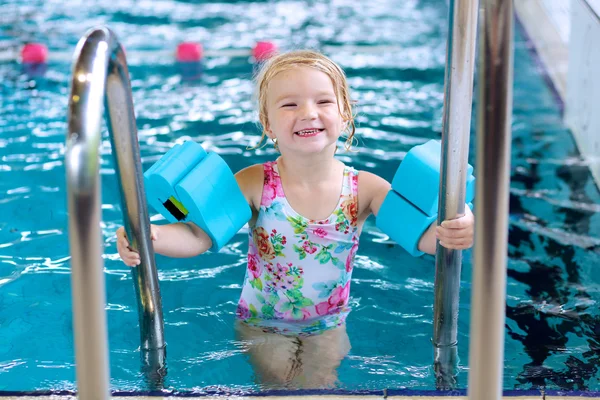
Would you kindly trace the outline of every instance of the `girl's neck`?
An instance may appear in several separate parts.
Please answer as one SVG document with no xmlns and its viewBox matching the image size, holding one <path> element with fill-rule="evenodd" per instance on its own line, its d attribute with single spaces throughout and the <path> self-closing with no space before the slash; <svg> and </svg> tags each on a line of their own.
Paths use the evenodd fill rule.
<svg viewBox="0 0 600 400">
<path fill-rule="evenodd" d="M 313 157 L 298 156 L 292 155 L 280 156 L 277 160 L 278 169 L 280 174 L 287 184 L 300 185 L 315 185 L 320 183 L 338 179 L 343 168 L 343 163 L 336 159 L 331 155 L 317 155 Z"/>
</svg>

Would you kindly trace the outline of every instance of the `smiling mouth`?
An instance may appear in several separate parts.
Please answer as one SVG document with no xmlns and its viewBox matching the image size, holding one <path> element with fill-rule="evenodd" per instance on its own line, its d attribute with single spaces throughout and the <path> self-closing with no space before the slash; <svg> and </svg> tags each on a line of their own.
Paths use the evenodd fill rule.
<svg viewBox="0 0 600 400">
<path fill-rule="evenodd" d="M 323 131 L 325 130 L 323 129 L 306 129 L 308 130 L 303 130 L 295 132 L 296 135 L 303 137 L 309 137 L 314 136 L 318 134 Z"/>
</svg>

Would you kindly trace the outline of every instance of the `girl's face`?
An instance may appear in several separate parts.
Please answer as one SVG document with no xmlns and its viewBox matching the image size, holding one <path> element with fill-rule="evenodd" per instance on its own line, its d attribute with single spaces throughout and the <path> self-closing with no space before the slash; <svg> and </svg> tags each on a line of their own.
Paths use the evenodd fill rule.
<svg viewBox="0 0 600 400">
<path fill-rule="evenodd" d="M 279 149 L 282 154 L 289 150 L 304 153 L 321 153 L 329 150 L 333 153 L 338 139 L 344 126 L 343 120 L 338 107 L 338 102 L 332 82 L 328 75 L 315 69 L 307 67 L 298 67 L 278 74 L 269 82 L 267 97 L 267 116 L 268 120 L 267 133 L 270 138 L 276 138 Z"/>
</svg>

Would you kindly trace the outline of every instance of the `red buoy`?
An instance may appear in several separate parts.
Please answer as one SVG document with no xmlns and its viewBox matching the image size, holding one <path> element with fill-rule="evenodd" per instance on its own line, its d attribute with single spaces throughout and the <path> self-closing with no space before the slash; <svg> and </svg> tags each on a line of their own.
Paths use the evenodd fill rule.
<svg viewBox="0 0 600 400">
<path fill-rule="evenodd" d="M 24 45 L 21 51 L 21 59 L 23 63 L 46 63 L 48 58 L 48 50 L 46 46 L 42 44 L 38 43 L 29 43 Z"/>
<path fill-rule="evenodd" d="M 201 44 L 192 42 L 182 42 L 177 46 L 176 57 L 177 62 L 198 62 L 202 59 L 203 55 L 203 49 Z"/>
<path fill-rule="evenodd" d="M 268 59 L 277 53 L 277 46 L 273 42 L 267 41 L 258 41 L 252 50 L 252 55 L 254 59 L 258 62 L 264 61 Z"/>
</svg>

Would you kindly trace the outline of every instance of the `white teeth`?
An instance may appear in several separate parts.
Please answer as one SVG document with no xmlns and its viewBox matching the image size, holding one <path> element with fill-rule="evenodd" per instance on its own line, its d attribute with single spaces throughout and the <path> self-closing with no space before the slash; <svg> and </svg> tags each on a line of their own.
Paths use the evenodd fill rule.
<svg viewBox="0 0 600 400">
<path fill-rule="evenodd" d="M 298 131 L 297 134 L 301 136 L 308 135 L 319 132 L 321 130 L 319 129 L 313 129 L 311 130 L 306 130 Z"/>
</svg>

